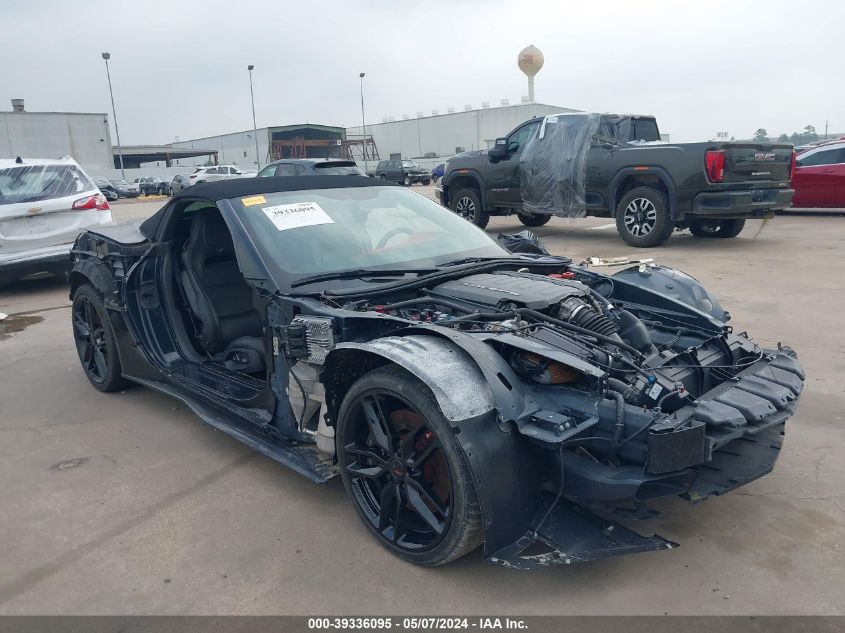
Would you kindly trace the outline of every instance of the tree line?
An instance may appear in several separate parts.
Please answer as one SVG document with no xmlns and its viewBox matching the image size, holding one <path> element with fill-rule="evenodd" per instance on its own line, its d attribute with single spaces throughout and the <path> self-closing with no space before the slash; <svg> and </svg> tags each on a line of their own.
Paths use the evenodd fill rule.
<svg viewBox="0 0 845 633">
<path fill-rule="evenodd" d="M 793 132 L 790 136 L 783 132 L 777 139 L 778 142 L 790 142 L 796 145 L 804 144 L 818 140 L 819 137 L 813 125 L 808 125 L 804 127 L 802 132 Z M 759 142 L 768 142 L 772 140 L 769 136 L 766 128 L 758 128 L 753 136 L 753 140 Z"/>
</svg>

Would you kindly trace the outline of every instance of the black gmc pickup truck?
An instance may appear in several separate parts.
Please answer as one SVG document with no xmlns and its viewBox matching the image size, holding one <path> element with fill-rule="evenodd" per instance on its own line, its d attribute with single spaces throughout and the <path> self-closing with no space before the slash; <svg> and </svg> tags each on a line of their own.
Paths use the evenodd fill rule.
<svg viewBox="0 0 845 633">
<path fill-rule="evenodd" d="M 600 115 L 597 131 L 591 137 L 583 180 L 585 213 L 589 216 L 614 217 L 619 235 L 632 247 L 656 247 L 667 240 L 674 229 L 689 228 L 694 236 L 733 238 L 740 233 L 747 218 L 769 217 L 773 211 L 788 207 L 794 192 L 789 187 L 794 151 L 790 144 L 763 144 L 736 142 L 662 143 L 655 117 L 626 115 Z M 458 154 L 447 162 L 441 188 L 436 191 L 441 203 L 483 228 L 491 215 L 517 214 L 525 226 L 542 226 L 550 220 L 550 214 L 530 213 L 523 208 L 520 157 L 527 144 L 537 136 L 543 117 L 537 117 L 523 123 L 489 149 Z"/>
</svg>

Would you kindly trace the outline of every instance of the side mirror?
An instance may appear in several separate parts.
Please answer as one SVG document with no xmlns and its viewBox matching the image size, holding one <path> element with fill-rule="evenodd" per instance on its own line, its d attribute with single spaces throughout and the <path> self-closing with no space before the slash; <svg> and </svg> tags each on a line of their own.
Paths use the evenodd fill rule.
<svg viewBox="0 0 845 633">
<path fill-rule="evenodd" d="M 488 150 L 488 156 L 492 159 L 499 159 L 505 157 L 507 154 L 507 148 L 508 142 L 506 138 L 497 138 L 495 143 L 493 147 Z"/>
</svg>

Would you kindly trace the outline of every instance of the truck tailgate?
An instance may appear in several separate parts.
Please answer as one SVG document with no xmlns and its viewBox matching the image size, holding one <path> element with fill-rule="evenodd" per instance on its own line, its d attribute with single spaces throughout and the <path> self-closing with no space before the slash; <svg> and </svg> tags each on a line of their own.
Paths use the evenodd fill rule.
<svg viewBox="0 0 845 633">
<path fill-rule="evenodd" d="M 773 182 L 788 182 L 790 178 L 790 168 L 792 160 L 793 150 L 792 145 L 786 145 L 729 143 L 724 146 L 725 154 L 725 166 L 724 183 L 731 183 L 741 182 L 745 183 L 757 181 L 769 185 Z"/>
</svg>

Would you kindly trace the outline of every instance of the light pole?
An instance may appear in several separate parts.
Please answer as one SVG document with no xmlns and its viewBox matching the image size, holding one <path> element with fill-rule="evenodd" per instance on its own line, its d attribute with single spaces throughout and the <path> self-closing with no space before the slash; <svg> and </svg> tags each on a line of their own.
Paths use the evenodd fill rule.
<svg viewBox="0 0 845 633">
<path fill-rule="evenodd" d="M 366 149 L 366 129 L 365 125 L 364 104 L 363 83 L 363 79 L 366 73 L 362 72 L 359 73 L 360 85 L 361 108 L 362 114 L 362 154 L 366 170 L 366 162 L 367 158 Z"/>
<path fill-rule="evenodd" d="M 101 55 L 105 62 L 112 108 L 117 141 L 120 166 L 122 178 L 124 181 L 126 179 L 125 175 L 123 158 L 116 113 L 110 76 L 108 59 L 110 59 L 110 52 L 103 52 Z"/>
<path fill-rule="evenodd" d="M 261 167 L 260 164 L 259 149 L 257 135 L 256 119 L 255 115 L 254 98 L 253 90 L 252 73 L 254 69 L 254 65 L 250 64 L 248 67 L 250 82 L 250 90 L 252 106 L 252 112 L 254 131 L 254 136 L 257 168 L 259 171 Z"/>
</svg>

